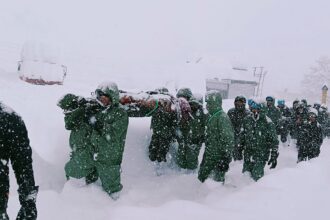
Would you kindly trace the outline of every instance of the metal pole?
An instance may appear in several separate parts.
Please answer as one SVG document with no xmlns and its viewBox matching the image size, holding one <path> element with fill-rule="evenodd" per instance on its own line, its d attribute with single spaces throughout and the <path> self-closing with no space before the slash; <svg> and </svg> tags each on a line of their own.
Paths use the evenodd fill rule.
<svg viewBox="0 0 330 220">
<path fill-rule="evenodd" d="M 261 88 L 261 92 L 260 96 L 262 96 L 263 88 L 264 84 L 264 80 L 267 73 L 267 72 L 266 70 L 263 74 L 262 83 Z"/>
</svg>

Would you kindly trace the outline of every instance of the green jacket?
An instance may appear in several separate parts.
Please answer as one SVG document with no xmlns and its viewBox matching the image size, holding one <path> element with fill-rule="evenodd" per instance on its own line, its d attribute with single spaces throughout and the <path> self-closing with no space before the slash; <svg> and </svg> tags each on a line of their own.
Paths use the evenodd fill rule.
<svg viewBox="0 0 330 220">
<path fill-rule="evenodd" d="M 108 86 L 106 85 L 98 88 L 110 97 L 112 101 L 111 105 L 106 107 L 95 115 L 95 123 L 99 125 L 94 127 L 91 137 L 91 142 L 94 149 L 94 160 L 104 163 L 115 165 L 121 165 L 125 142 L 128 125 L 128 118 L 127 114 L 125 110 L 119 106 L 119 92 L 117 86 L 112 85 Z"/>
<path fill-rule="evenodd" d="M 244 118 L 248 116 L 250 113 L 250 111 L 246 109 L 239 110 L 235 108 L 231 108 L 228 112 L 227 114 L 229 117 L 233 126 L 234 130 L 236 136 L 239 136 L 241 132 L 242 125 Z"/>
<path fill-rule="evenodd" d="M 190 105 L 192 110 L 191 115 L 192 115 L 192 119 L 190 122 L 190 130 L 189 134 L 190 138 L 192 144 L 200 144 L 204 142 L 205 138 L 205 132 L 206 116 L 203 111 L 203 107 L 202 104 L 195 100 L 193 100 L 189 102 Z"/>
<path fill-rule="evenodd" d="M 275 106 L 271 107 L 267 107 L 267 110 L 266 115 L 271 119 L 274 124 L 277 131 L 278 131 L 278 128 L 280 120 L 282 116 L 282 115 L 281 111 L 276 107 Z"/>
<path fill-rule="evenodd" d="M 198 175 L 198 179 L 202 182 L 206 180 L 213 171 L 215 175 L 214 178 L 217 181 L 224 181 L 224 174 L 228 171 L 232 156 L 232 152 L 234 147 L 234 132 L 229 118 L 226 113 L 222 109 L 222 101 L 221 94 L 217 92 L 212 92 L 207 95 L 207 106 L 208 114 L 207 118 L 205 144 L 205 149 L 202 161 L 200 167 Z"/>
<path fill-rule="evenodd" d="M 279 141 L 278 140 L 274 123 L 268 118 L 262 110 L 259 116 L 259 120 L 255 120 L 253 115 L 250 115 L 244 119 L 243 124 L 243 132 L 241 138 L 242 146 L 244 146 L 244 158 L 253 158 L 254 161 L 267 161 L 269 157 L 271 151 L 277 152 L 278 148 Z"/>
<path fill-rule="evenodd" d="M 92 128 L 88 123 L 89 118 L 84 107 L 80 107 L 68 113 L 65 113 L 65 117 L 64 117 L 66 129 L 71 130 L 69 142 L 72 149 L 74 151 L 88 147 L 90 147 L 90 139 L 92 132 Z"/>
<path fill-rule="evenodd" d="M 221 156 L 222 158 L 224 157 L 228 160 L 228 164 L 231 160 L 231 156 L 234 145 L 234 132 L 229 118 L 222 108 L 222 98 L 220 94 L 216 93 L 212 93 L 207 96 L 207 106 L 208 114 L 206 128 L 206 138 L 205 142 L 206 146 L 205 151 L 212 155 L 215 157 Z"/>
</svg>

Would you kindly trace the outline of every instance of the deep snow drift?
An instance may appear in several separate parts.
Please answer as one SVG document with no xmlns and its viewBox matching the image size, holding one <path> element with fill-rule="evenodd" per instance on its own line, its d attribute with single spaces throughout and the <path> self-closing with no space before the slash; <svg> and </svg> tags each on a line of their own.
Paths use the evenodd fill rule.
<svg viewBox="0 0 330 220">
<path fill-rule="evenodd" d="M 39 219 L 170 219 L 216 219 L 220 218 L 229 219 L 328 219 L 328 205 L 330 201 L 330 174 L 328 168 L 330 164 L 330 142 L 326 140 L 321 149 L 321 156 L 311 161 L 296 164 L 297 153 L 293 143 L 289 146 L 281 145 L 278 165 L 275 170 L 266 169 L 265 177 L 257 183 L 241 173 L 242 162 L 231 162 L 225 185 L 208 180 L 204 185 L 197 180 L 197 174 L 171 169 L 171 165 L 163 165 L 163 175 L 157 177 L 155 165 L 148 160 L 147 153 L 147 147 L 150 140 L 150 118 L 130 119 L 122 167 L 122 182 L 124 186 L 120 199 L 115 202 L 104 193 L 99 182 L 86 187 L 83 180 L 71 180 L 66 183 L 63 168 L 69 156 L 69 147 L 68 142 L 69 132 L 65 130 L 62 111 L 56 106 L 57 100 L 66 93 L 70 92 L 89 97 L 100 82 L 86 80 L 87 76 L 80 77 L 73 75 L 69 77 L 63 86 L 37 86 L 28 84 L 18 79 L 17 74 L 0 71 L 0 100 L 14 109 L 22 116 L 29 131 L 29 135 L 34 152 L 33 156 L 36 181 L 41 186 L 37 202 L 39 214 Z M 9 214 L 13 219 L 19 208 L 14 175 L 11 178 L 11 186 L 9 206 Z M 145 89 L 143 84 L 137 85 L 127 79 L 125 84 L 118 83 L 120 89 L 130 89 L 134 90 Z M 224 100 L 224 107 L 225 111 L 232 106 L 232 100 Z"/>
</svg>

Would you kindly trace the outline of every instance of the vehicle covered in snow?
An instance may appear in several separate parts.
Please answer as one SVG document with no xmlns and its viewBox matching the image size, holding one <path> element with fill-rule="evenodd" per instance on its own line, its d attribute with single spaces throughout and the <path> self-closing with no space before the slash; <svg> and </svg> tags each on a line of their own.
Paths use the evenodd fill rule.
<svg viewBox="0 0 330 220">
<path fill-rule="evenodd" d="M 20 79 L 29 83 L 40 85 L 62 85 L 67 72 L 67 67 L 61 64 L 59 60 L 59 49 L 53 46 L 48 45 L 43 43 L 30 42 L 26 42 L 23 47 L 21 53 L 21 59 L 18 63 L 18 72 Z"/>
</svg>

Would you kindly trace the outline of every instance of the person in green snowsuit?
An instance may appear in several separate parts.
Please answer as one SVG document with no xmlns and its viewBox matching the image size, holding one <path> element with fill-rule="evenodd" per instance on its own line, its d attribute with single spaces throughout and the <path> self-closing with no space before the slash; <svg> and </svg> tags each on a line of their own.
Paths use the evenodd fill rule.
<svg viewBox="0 0 330 220">
<path fill-rule="evenodd" d="M 153 162 L 166 162 L 166 156 L 169 150 L 171 144 L 175 139 L 175 133 L 177 122 L 177 115 L 175 111 L 171 108 L 172 104 L 173 98 L 169 93 L 168 88 L 162 87 L 152 91 L 151 91 L 145 93 L 152 96 L 145 99 L 141 99 L 135 100 L 134 97 L 127 96 L 123 96 L 121 101 L 124 105 L 129 117 L 151 117 L 151 126 L 150 126 L 152 133 L 151 141 L 148 148 L 149 152 L 149 159 Z"/>
<path fill-rule="evenodd" d="M 166 156 L 169 150 L 171 144 L 175 138 L 175 130 L 177 121 L 177 117 L 175 112 L 171 110 L 170 103 L 164 104 L 160 104 L 161 100 L 156 100 L 156 104 L 154 108 L 146 114 L 146 116 L 152 116 L 151 122 L 151 126 L 152 134 L 151 141 L 149 145 L 149 159 L 152 161 L 162 162 L 166 162 Z M 165 87 L 160 89 L 156 90 L 159 94 L 168 95 L 168 91 Z"/>
<path fill-rule="evenodd" d="M 281 130 L 280 128 L 281 112 L 275 105 L 275 98 L 271 96 L 267 96 L 266 98 L 267 106 L 266 111 L 267 109 L 266 114 L 272 121 L 274 123 L 277 134 L 280 135 Z"/>
<path fill-rule="evenodd" d="M 317 112 L 311 111 L 309 112 L 308 113 L 308 117 L 307 121 L 303 123 L 298 131 L 297 141 L 298 151 L 298 158 L 297 162 L 299 162 L 312 159 L 313 158 L 318 157 L 320 153 L 320 148 L 323 142 L 323 134 L 321 125 L 317 122 Z"/>
<path fill-rule="evenodd" d="M 277 103 L 278 103 L 277 108 L 280 110 L 281 114 L 281 119 L 280 119 L 278 127 L 281 141 L 283 143 L 285 143 L 289 134 L 289 130 L 291 121 L 291 112 L 289 108 L 285 105 L 285 100 L 278 100 Z"/>
<path fill-rule="evenodd" d="M 204 141 L 205 125 L 205 116 L 203 110 L 203 105 L 198 100 L 194 98 L 190 89 L 188 88 L 181 88 L 177 94 L 177 98 L 183 98 L 188 101 L 191 110 L 189 113 L 189 118 L 185 119 L 182 117 L 178 124 L 177 135 L 178 147 L 177 156 L 176 160 L 179 167 L 184 169 L 193 170 L 198 167 L 198 158 L 200 150 Z"/>
<path fill-rule="evenodd" d="M 67 94 L 58 102 L 58 106 L 64 110 L 65 118 L 64 116 L 65 125 L 66 129 L 71 131 L 69 139 L 69 143 L 71 150 L 70 160 L 77 161 L 85 160 L 84 159 L 86 156 L 87 151 L 92 151 L 88 150 L 91 146 L 90 138 L 93 130 L 89 122 L 90 117 L 92 117 L 98 110 L 101 106 L 94 100 L 89 100 L 88 102 L 85 98 L 71 94 Z M 95 168 L 91 173 L 86 176 L 86 183 L 88 184 L 96 181 L 98 178 Z M 88 153 L 91 154 L 91 152 Z M 69 177 L 69 175 L 66 176 Z"/>
<path fill-rule="evenodd" d="M 210 91 L 207 95 L 206 100 L 208 113 L 207 118 L 206 129 L 205 146 L 205 150 L 198 174 L 198 179 L 203 183 L 210 175 L 213 171 L 214 176 L 213 177 L 214 180 L 224 182 L 225 180 L 225 174 L 229 168 L 229 164 L 232 158 L 232 153 L 234 146 L 234 131 L 231 123 L 229 118 L 222 108 L 222 99 L 221 94 L 217 91 Z"/>
<path fill-rule="evenodd" d="M 235 99 L 234 103 L 235 107 L 230 109 L 227 114 L 228 115 L 230 119 L 234 129 L 235 139 L 235 144 L 233 154 L 233 159 L 236 160 L 242 160 L 243 158 L 243 146 L 241 146 L 240 138 L 241 134 L 242 123 L 245 117 L 247 117 L 250 113 L 250 111 L 246 109 L 245 104 L 246 106 L 246 101 L 245 97 L 241 96 L 237 96 Z"/>
<path fill-rule="evenodd" d="M 250 172 L 252 178 L 256 181 L 261 178 L 264 174 L 264 168 L 268 160 L 268 165 L 271 165 L 271 169 L 276 167 L 277 163 L 278 151 L 278 146 L 279 142 L 277 137 L 274 123 L 266 116 L 265 111 L 260 103 L 255 103 L 251 106 L 252 114 L 246 117 L 243 122 L 243 129 L 241 138 L 242 144 L 244 147 L 244 151 L 243 155 L 244 157 L 243 172 Z"/>
<path fill-rule="evenodd" d="M 97 99 L 102 106 L 94 115 L 88 119 L 88 123 L 92 128 L 91 134 L 87 136 L 88 141 L 84 148 L 78 151 L 79 156 L 73 156 L 65 166 L 66 173 L 69 177 L 78 178 L 83 178 L 96 171 L 102 183 L 103 188 L 112 198 L 117 199 L 118 197 L 118 193 L 123 188 L 120 179 L 120 171 L 126 136 L 128 125 L 128 117 L 126 111 L 120 107 L 119 100 L 119 92 L 116 84 L 112 83 L 100 85 L 95 92 Z"/>
</svg>

